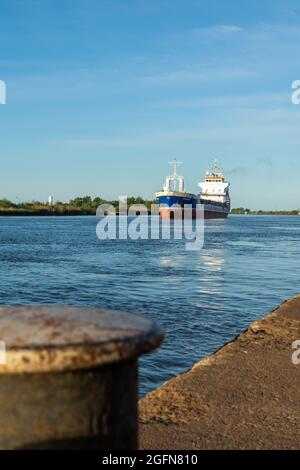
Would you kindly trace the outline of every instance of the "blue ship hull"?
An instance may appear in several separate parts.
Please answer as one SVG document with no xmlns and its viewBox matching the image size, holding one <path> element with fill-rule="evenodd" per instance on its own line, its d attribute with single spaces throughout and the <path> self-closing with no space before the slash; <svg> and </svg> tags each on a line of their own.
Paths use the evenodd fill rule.
<svg viewBox="0 0 300 470">
<path fill-rule="evenodd" d="M 158 199 L 158 203 L 169 207 L 173 206 L 175 204 L 179 205 L 180 207 L 184 207 L 184 205 L 190 205 L 193 207 L 191 208 L 196 208 L 196 204 L 200 202 L 199 197 L 195 195 L 193 196 L 185 195 L 187 196 L 173 195 L 168 196 L 166 195 L 162 195 L 157 198 Z"/>
<path fill-rule="evenodd" d="M 161 194 L 156 198 L 160 206 L 160 210 L 159 210 L 161 218 L 174 218 L 174 210 L 172 210 L 172 206 L 176 205 L 182 208 L 186 206 L 192 209 L 192 216 L 194 219 L 197 215 L 196 212 L 197 204 L 202 204 L 204 207 L 204 218 L 209 219 L 221 218 L 225 218 L 229 215 L 230 207 L 228 204 L 224 204 L 217 202 L 203 199 L 199 196 L 187 193 L 186 195 L 181 195 L 177 194 L 167 195 Z M 188 212 L 185 216 L 189 217 Z"/>
</svg>

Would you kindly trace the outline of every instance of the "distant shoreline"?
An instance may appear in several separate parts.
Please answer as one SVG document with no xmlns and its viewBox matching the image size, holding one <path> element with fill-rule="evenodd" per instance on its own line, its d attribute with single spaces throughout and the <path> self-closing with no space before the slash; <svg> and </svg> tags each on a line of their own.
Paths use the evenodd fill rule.
<svg viewBox="0 0 300 470">
<path fill-rule="evenodd" d="M 43 210 L 20 210 L 16 209 L 10 210 L 0 210 L 0 217 L 34 217 L 32 216 L 41 217 L 49 217 L 58 216 L 62 217 L 79 216 L 95 216 L 97 212 L 93 211 L 71 210 L 60 211 L 50 210 L 41 209 Z"/>
<path fill-rule="evenodd" d="M 120 200 L 107 200 L 100 197 L 83 196 L 72 199 L 67 202 L 57 201 L 54 202 L 52 197 L 49 197 L 48 203 L 37 201 L 15 203 L 7 199 L 0 199 L 0 216 L 77 216 L 95 216 L 98 208 L 103 205 L 113 207 L 118 216 Z M 230 214 L 233 215 L 300 215 L 299 210 L 286 210 L 276 211 L 254 210 L 242 207 L 232 208 Z M 149 215 L 153 204 L 157 205 L 157 199 L 150 200 L 139 197 L 129 196 L 126 200 L 127 206 L 129 208 L 135 205 L 138 211 L 141 205 L 147 208 Z"/>
<path fill-rule="evenodd" d="M 0 217 L 63 217 L 86 216 L 96 216 L 96 211 L 94 210 L 69 209 L 59 210 L 55 210 L 55 208 L 51 208 L 47 209 L 44 208 L 39 210 L 7 209 L 0 209 Z M 259 215 L 282 216 L 298 216 L 300 215 L 298 211 L 258 211 L 240 212 L 234 210 L 229 214 L 233 215 L 254 216 Z"/>
<path fill-rule="evenodd" d="M 239 208 L 237 209 L 232 209 L 230 213 L 232 215 L 271 215 L 280 216 L 278 215 L 287 216 L 298 216 L 300 215 L 300 211 L 298 210 L 289 210 L 291 211 L 283 210 L 278 211 L 252 210 Z"/>
</svg>

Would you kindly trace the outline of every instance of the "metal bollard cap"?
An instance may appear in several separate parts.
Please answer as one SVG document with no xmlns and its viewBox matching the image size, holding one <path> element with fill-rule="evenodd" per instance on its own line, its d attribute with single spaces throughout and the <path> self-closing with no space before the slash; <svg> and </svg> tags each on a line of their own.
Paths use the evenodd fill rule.
<svg viewBox="0 0 300 470">
<path fill-rule="evenodd" d="M 124 312 L 67 306 L 59 307 L 46 307 L 30 306 L 20 307 L 0 307 L 0 342 L 5 345 L 5 363 L 0 365 L 0 374 L 29 373 L 38 373 L 82 369 L 95 367 L 135 358 L 156 348 L 163 341 L 163 333 L 154 322 L 144 317 Z"/>
</svg>

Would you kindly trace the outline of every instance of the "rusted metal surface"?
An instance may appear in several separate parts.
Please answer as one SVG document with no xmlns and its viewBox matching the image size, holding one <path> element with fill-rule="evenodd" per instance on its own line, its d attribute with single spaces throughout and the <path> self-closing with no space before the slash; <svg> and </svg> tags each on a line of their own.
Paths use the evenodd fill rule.
<svg viewBox="0 0 300 470">
<path fill-rule="evenodd" d="M 0 449 L 135 449 L 137 445 L 137 374 L 136 361 L 127 362 L 112 366 L 90 370 L 72 371 L 64 373 L 4 375 L 0 379 L 0 400 L 1 404 L 0 417 L 1 421 L 0 432 Z"/>
<path fill-rule="evenodd" d="M 154 323 L 143 317 L 117 311 L 111 311 L 70 307 L 27 307 L 16 307 L 0 308 L 0 340 L 6 342 L 6 352 L 7 364 L 0 366 L 0 374 L 9 373 L 30 373 L 71 370 L 112 363 L 139 356 L 157 347 L 162 340 L 162 333 Z"/>
<path fill-rule="evenodd" d="M 0 365 L 0 449 L 135 449 L 137 445 L 137 357 L 159 346 L 164 336 L 154 323 L 145 318 L 121 312 L 69 307 L 10 307 L 0 309 L 0 340 L 6 343 L 6 364 Z"/>
</svg>

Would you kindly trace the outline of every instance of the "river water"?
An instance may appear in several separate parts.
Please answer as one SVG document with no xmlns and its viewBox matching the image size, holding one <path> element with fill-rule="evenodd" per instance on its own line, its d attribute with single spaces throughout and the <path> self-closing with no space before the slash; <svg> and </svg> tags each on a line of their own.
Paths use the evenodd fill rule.
<svg viewBox="0 0 300 470">
<path fill-rule="evenodd" d="M 300 292 L 300 217 L 281 216 L 232 216 L 225 220 L 211 220 L 205 222 L 205 243 L 202 251 L 186 251 L 184 240 L 112 240 L 100 241 L 96 235 L 97 217 L 0 217 L 0 304 L 38 304 L 48 305 L 63 304 L 125 310 L 149 316 L 162 326 L 166 334 L 166 341 L 157 351 L 140 360 L 140 392 L 141 396 L 175 375 L 187 369 L 202 357 L 210 353 L 245 329 L 252 321 L 259 318 L 284 300 Z"/>
</svg>

